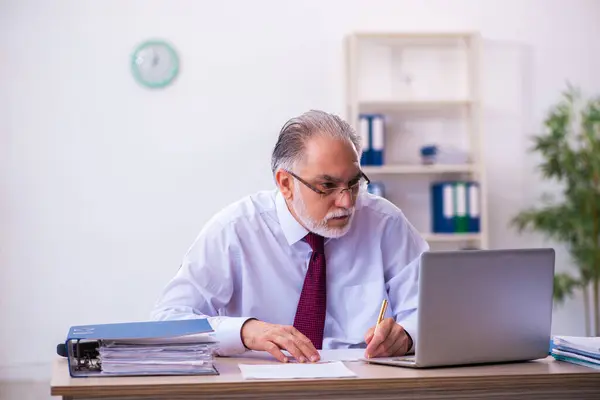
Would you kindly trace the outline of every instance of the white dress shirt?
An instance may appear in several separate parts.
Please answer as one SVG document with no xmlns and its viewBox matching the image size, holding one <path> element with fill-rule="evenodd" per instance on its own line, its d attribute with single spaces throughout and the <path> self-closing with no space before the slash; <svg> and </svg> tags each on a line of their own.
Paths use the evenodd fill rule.
<svg viewBox="0 0 600 400">
<path fill-rule="evenodd" d="M 207 318 L 215 330 L 219 345 L 218 354 L 223 356 L 239 354 L 246 350 L 241 340 L 240 331 L 244 322 L 252 317 L 269 323 L 292 325 L 311 254 L 310 246 L 302 240 L 308 232 L 290 213 L 280 192 L 275 190 L 261 192 L 244 198 L 221 211 L 206 224 L 186 254 L 179 270 L 166 287 L 152 313 L 152 318 L 160 320 L 198 318 Z M 366 347 L 364 337 L 368 329 L 376 323 L 383 299 L 387 298 L 389 303 L 385 317 L 392 316 L 411 335 L 415 349 L 417 334 L 418 265 L 421 253 L 429 247 L 398 208 L 385 199 L 361 192 L 357 200 L 355 214 L 350 230 L 343 237 L 325 240 L 327 304 L 323 344 L 323 349 Z"/>
</svg>

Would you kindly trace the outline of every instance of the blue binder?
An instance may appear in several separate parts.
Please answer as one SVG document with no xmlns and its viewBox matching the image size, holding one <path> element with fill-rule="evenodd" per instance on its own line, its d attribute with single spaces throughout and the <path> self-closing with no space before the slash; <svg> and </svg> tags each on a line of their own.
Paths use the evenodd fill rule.
<svg viewBox="0 0 600 400">
<path fill-rule="evenodd" d="M 367 192 L 380 197 L 385 197 L 385 186 L 383 182 L 371 182 L 367 187 Z"/>
<path fill-rule="evenodd" d="M 209 333 L 214 331 L 207 319 L 190 319 L 186 320 L 158 321 L 88 325 L 74 326 L 70 328 L 65 342 L 68 354 L 67 360 L 71 377 L 103 376 L 99 370 L 91 366 L 89 358 L 93 357 L 92 352 L 87 353 L 77 347 L 80 342 L 88 343 L 93 341 L 139 339 L 163 339 L 180 337 L 194 334 Z"/>
<path fill-rule="evenodd" d="M 480 233 L 480 218 L 481 212 L 480 201 L 480 196 L 479 183 L 471 181 L 467 183 L 467 222 L 468 232 L 473 233 Z"/>
<path fill-rule="evenodd" d="M 360 162 L 361 166 L 367 166 L 372 165 L 371 154 L 371 120 L 369 115 L 365 114 L 361 114 L 359 117 L 359 130 L 358 134 L 360 135 L 363 149 Z"/>
<path fill-rule="evenodd" d="M 455 181 L 454 184 L 454 203 L 455 207 L 454 228 L 454 233 L 468 233 L 468 213 L 467 186 L 467 182 L 463 181 Z"/>
<path fill-rule="evenodd" d="M 371 161 L 372 165 L 379 166 L 384 165 L 385 131 L 385 120 L 383 115 L 379 114 L 375 114 L 370 116 L 371 134 Z"/>
<path fill-rule="evenodd" d="M 431 185 L 431 204 L 432 226 L 432 233 L 454 233 L 456 229 L 456 216 L 455 193 L 455 182 L 445 181 L 447 182 L 438 182 Z"/>
</svg>

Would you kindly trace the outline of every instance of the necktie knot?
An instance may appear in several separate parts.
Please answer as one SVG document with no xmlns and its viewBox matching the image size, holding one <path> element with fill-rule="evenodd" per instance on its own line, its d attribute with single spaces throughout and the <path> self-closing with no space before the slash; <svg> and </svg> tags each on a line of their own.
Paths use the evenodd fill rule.
<svg viewBox="0 0 600 400">
<path fill-rule="evenodd" d="M 305 237 L 305 241 L 309 244 L 313 252 L 317 253 L 324 254 L 324 237 L 319 235 L 312 232 L 309 232 Z"/>
</svg>

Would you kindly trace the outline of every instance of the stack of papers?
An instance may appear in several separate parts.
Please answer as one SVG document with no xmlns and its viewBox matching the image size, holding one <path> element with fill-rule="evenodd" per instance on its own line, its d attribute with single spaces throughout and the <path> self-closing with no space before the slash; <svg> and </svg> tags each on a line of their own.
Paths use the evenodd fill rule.
<svg viewBox="0 0 600 400">
<path fill-rule="evenodd" d="M 597 369 L 600 369 L 600 337 L 585 337 L 563 336 L 555 336 L 553 339 L 551 354 L 556 360 L 564 361 Z"/>
<path fill-rule="evenodd" d="M 66 342 L 70 375 L 76 377 L 88 376 L 139 375 L 168 375 L 219 374 L 214 365 L 214 355 L 218 346 L 214 331 L 206 319 L 188 319 L 190 320 L 153 321 L 73 326 L 69 331 Z M 93 343 L 96 347 L 94 351 L 85 353 L 78 350 L 81 341 Z"/>
<path fill-rule="evenodd" d="M 103 374 L 116 375 L 162 375 L 185 374 L 212 374 L 216 372 L 214 366 L 214 354 L 216 345 L 208 336 L 203 340 L 199 337 L 195 342 L 181 343 L 175 343 L 167 341 L 151 343 L 140 341 L 101 341 L 99 348 L 99 360 Z"/>
</svg>

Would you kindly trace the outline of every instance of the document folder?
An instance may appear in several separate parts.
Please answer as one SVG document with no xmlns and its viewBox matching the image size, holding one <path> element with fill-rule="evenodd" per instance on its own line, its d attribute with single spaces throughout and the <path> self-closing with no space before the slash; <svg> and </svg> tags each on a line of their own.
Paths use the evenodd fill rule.
<svg viewBox="0 0 600 400">
<path fill-rule="evenodd" d="M 380 166 L 384 165 L 385 147 L 385 123 L 384 116 L 379 114 L 371 115 L 370 121 L 371 125 L 370 129 L 371 135 L 371 164 L 376 166 Z"/>
<path fill-rule="evenodd" d="M 432 225 L 432 233 L 456 233 L 456 206 L 455 185 L 453 181 L 448 182 L 437 182 L 431 185 L 431 191 L 432 199 L 431 203 Z"/>
<path fill-rule="evenodd" d="M 372 138 L 371 125 L 371 119 L 369 115 L 360 114 L 359 119 L 359 134 L 361 138 L 362 150 L 360 165 L 365 166 L 372 165 L 372 159 L 371 142 Z"/>
<path fill-rule="evenodd" d="M 479 183 L 471 181 L 467 183 L 468 193 L 468 200 L 467 204 L 468 214 L 468 232 L 473 233 L 479 233 L 481 229 L 480 204 Z"/>
<path fill-rule="evenodd" d="M 213 328 L 206 319 L 188 319 L 190 320 L 155 321 L 74 326 L 70 328 L 66 339 L 67 357 L 70 375 L 74 377 L 129 375 L 215 375 L 219 373 L 213 366 L 213 352 L 216 345 Z"/>
</svg>

